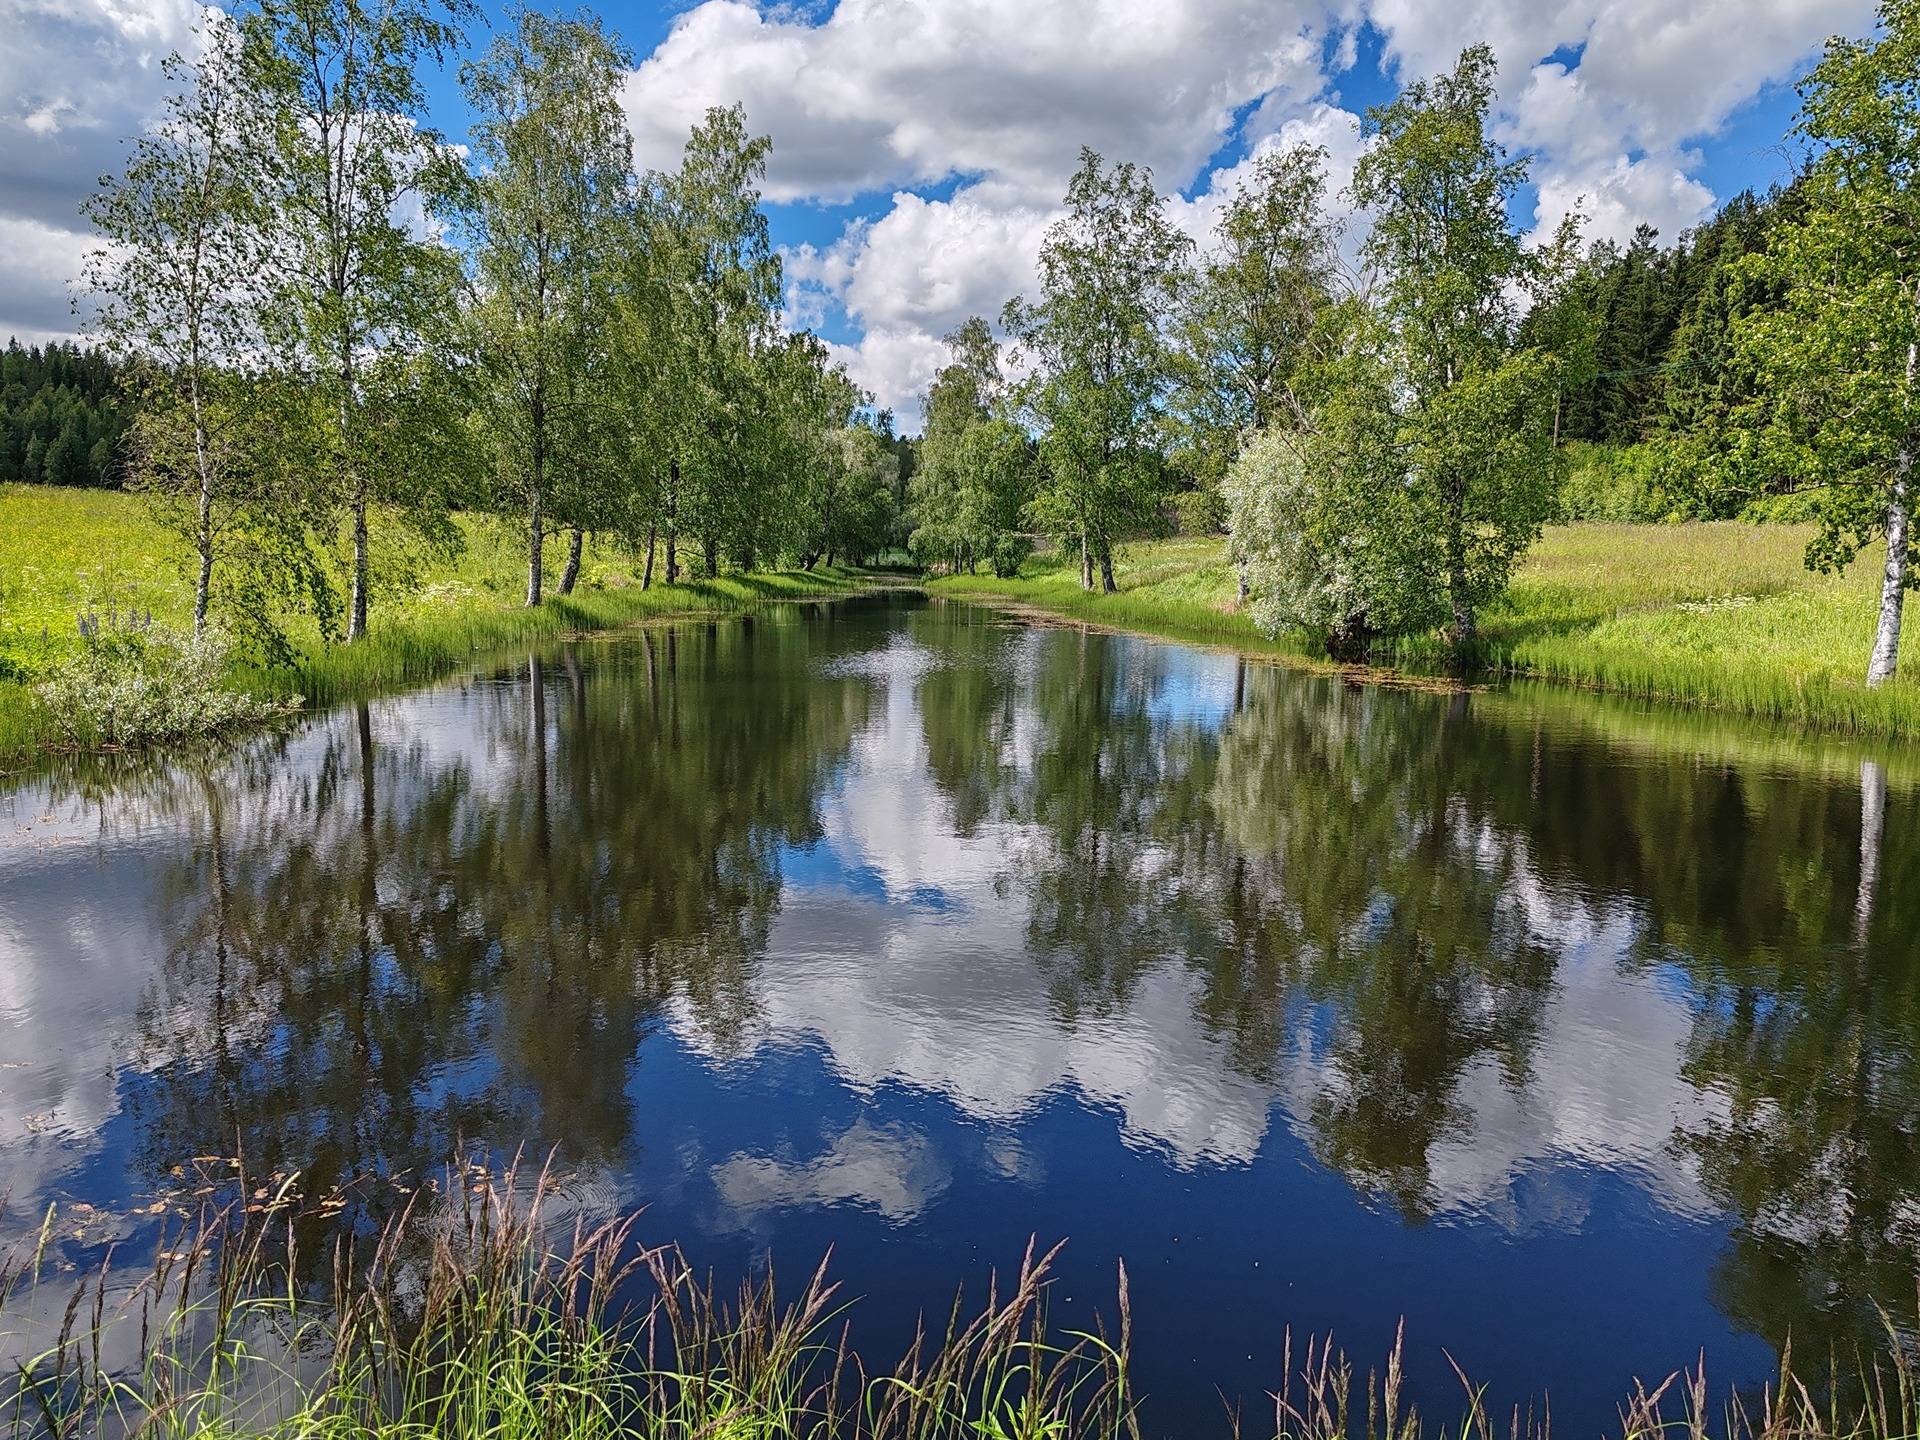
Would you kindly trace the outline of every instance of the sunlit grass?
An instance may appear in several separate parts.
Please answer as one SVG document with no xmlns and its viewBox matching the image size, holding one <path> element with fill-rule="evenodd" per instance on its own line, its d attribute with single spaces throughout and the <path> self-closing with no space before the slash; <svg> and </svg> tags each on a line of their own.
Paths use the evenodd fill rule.
<svg viewBox="0 0 1920 1440">
<path fill-rule="evenodd" d="M 641 587 L 641 559 L 613 543 L 589 539 L 576 591 L 530 610 L 524 606 L 523 542 L 516 528 L 490 517 L 459 517 L 464 546 L 452 561 L 424 561 L 403 594 L 376 595 L 368 636 L 354 645 L 324 644 L 310 624 L 289 626 L 297 654 L 291 666 L 242 668 L 234 678 L 256 693 L 323 703 L 433 678 L 489 652 L 679 614 L 738 612 L 779 601 L 855 592 L 874 583 L 871 574 L 846 568 L 761 572 Z M 105 491 L 0 485 L 0 769 L 50 743 L 55 730 L 31 698 L 31 679 L 78 643 L 76 616 L 90 607 L 151 611 L 158 622 L 184 628 L 191 618 L 191 570 L 185 549 L 138 496 Z M 564 563 L 564 545 L 549 545 L 549 586 Z"/>
<path fill-rule="evenodd" d="M 1920 643 L 1908 626 L 1899 679 L 1871 692 L 1863 679 L 1873 631 L 1880 569 L 1865 559 L 1839 577 L 1810 574 L 1802 559 L 1810 528 L 1724 523 L 1678 525 L 1580 524 L 1551 528 L 1519 567 L 1508 595 L 1482 615 L 1483 666 L 1640 697 L 1703 706 L 1815 728 L 1889 734 L 1920 723 Z M 1305 636 L 1262 637 L 1236 606 L 1234 577 L 1219 540 L 1182 539 L 1131 544 L 1117 552 L 1118 595 L 1082 592 L 1076 566 L 1043 556 L 1015 581 L 958 575 L 930 582 L 933 592 L 1008 601 L 1102 624 L 1310 658 L 1315 649 Z M 1446 660 L 1437 637 L 1421 637 L 1378 649 L 1378 662 L 1426 672 Z"/>
</svg>

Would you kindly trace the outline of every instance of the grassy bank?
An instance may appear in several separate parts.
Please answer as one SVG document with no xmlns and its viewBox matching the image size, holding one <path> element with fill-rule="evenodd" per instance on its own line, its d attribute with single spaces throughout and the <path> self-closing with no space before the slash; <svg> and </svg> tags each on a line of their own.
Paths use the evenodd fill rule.
<svg viewBox="0 0 1920 1440">
<path fill-rule="evenodd" d="M 772 602 L 855 592 L 874 584 L 871 574 L 846 568 L 736 574 L 641 589 L 637 558 L 613 544 L 589 541 L 576 591 L 530 610 L 525 605 L 522 539 L 513 528 L 488 518 L 461 518 L 464 548 L 451 562 L 422 561 L 404 589 L 376 595 L 369 636 L 354 645 L 324 644 L 310 626 L 292 630 L 297 659 L 290 666 L 240 669 L 234 679 L 259 695 L 302 696 L 315 705 L 433 678 L 485 654 L 582 631 L 609 629 L 679 615 L 749 610 Z M 0 770 L 51 744 L 58 732 L 32 697 L 31 680 L 79 643 L 76 617 L 90 609 L 151 612 L 158 623 L 185 629 L 191 617 L 190 571 L 179 539 L 157 524 L 140 498 L 112 492 L 0 485 Z M 550 580 L 557 578 L 565 550 L 550 547 Z"/>
<path fill-rule="evenodd" d="M 399 1212 L 355 1243 L 338 1228 L 341 1218 L 369 1220 L 355 1194 L 302 1198 L 288 1181 L 208 1174 L 198 1215 L 169 1225 L 150 1270 L 130 1277 L 106 1264 L 72 1288 L 53 1285 L 41 1251 L 0 1268 L 0 1424 L 10 1436 L 92 1440 L 150 1434 L 204 1440 L 438 1437 L 442 1440 L 951 1440 L 1140 1440 L 1147 1435 L 1281 1437 L 1291 1440 L 1547 1439 L 1546 1423 L 1489 1413 L 1482 1393 L 1466 1386 L 1453 1422 L 1426 1420 L 1402 1391 L 1402 1343 L 1363 1382 L 1329 1341 L 1309 1342 L 1297 1357 L 1285 1336 L 1248 1340 L 1276 1348 L 1276 1384 L 1242 1413 L 1165 1414 L 1136 1392 L 1130 1372 L 1132 1325 L 1124 1266 L 1109 1321 L 1084 1334 L 1048 1326 L 1052 1254 L 1028 1253 L 975 1307 L 927 1296 L 931 1325 L 896 1359 L 874 1365 L 857 1344 L 858 1304 L 839 1293 L 822 1266 L 800 1284 L 777 1284 L 773 1268 L 725 1293 L 672 1248 L 637 1244 L 636 1217 L 599 1221 L 566 1212 L 565 1197 L 547 1183 L 460 1166 L 431 1188 L 391 1200 Z M 1697 1440 L 1891 1440 L 1916 1434 L 1915 1378 L 1903 1344 L 1891 1337 L 1879 1356 L 1860 1356 L 1835 1388 L 1862 1398 L 1820 1400 L 1824 1376 L 1802 1388 L 1785 1364 L 1778 1384 L 1745 1401 L 1709 1392 L 1703 1367 L 1639 1389 L 1621 1404 L 1619 1434 L 1639 1440 L 1671 1429 Z"/>
<path fill-rule="evenodd" d="M 1872 635 L 1879 569 L 1866 560 L 1839 576 L 1812 576 L 1801 563 L 1809 530 L 1798 527 L 1726 523 L 1678 525 L 1581 524 L 1551 528 L 1519 567 L 1509 594 L 1481 617 L 1486 668 L 1840 732 L 1887 734 L 1920 725 L 1920 644 L 1908 629 L 1900 679 L 1871 692 L 1862 681 Z M 1234 603 L 1234 578 L 1220 541 L 1183 539 L 1129 545 L 1118 556 L 1119 593 L 1109 597 L 1080 590 L 1075 565 L 1040 559 L 1016 580 L 961 576 L 932 581 L 934 592 L 1029 605 L 1070 618 L 1305 657 L 1314 653 L 1306 636 L 1262 637 Z M 1428 672 L 1444 661 L 1436 640 L 1422 639 L 1379 648 L 1376 662 Z"/>
</svg>

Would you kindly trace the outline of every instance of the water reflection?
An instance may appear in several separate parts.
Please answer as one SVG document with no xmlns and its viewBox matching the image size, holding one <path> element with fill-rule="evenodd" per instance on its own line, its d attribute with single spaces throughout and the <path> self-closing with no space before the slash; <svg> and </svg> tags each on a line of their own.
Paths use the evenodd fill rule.
<svg viewBox="0 0 1920 1440">
<path fill-rule="evenodd" d="M 243 1147 L 258 1168 L 301 1169 L 315 1182 L 433 1168 L 453 1143 L 551 1146 L 612 1203 L 653 1202 L 660 1227 L 758 1251 L 839 1242 L 861 1290 L 904 1314 L 1031 1229 L 1072 1234 L 1091 1275 L 1124 1252 L 1164 1303 L 1269 1329 L 1339 1323 L 1356 1344 L 1423 1310 L 1486 1379 L 1553 1387 L 1560 1412 L 1598 1418 L 1631 1372 L 1679 1363 L 1708 1342 L 1757 1377 L 1767 1343 L 1852 1344 L 1908 1294 L 1920 1240 L 1913 786 L 1880 760 L 1798 774 L 1692 742 L 1649 743 L 1565 702 L 1360 687 L 1205 653 L 895 600 L 645 631 L 403 699 L 349 709 L 231 756 L 68 789 L 45 783 L 0 799 L 0 1092 L 0 1154 L 16 1219 L 60 1196 L 107 1203 L 163 1186 L 182 1157 Z M 1258 1392 L 1275 1358 L 1230 1360 L 1203 1320 L 1143 1338 L 1145 1371 L 1168 1393 Z"/>
</svg>

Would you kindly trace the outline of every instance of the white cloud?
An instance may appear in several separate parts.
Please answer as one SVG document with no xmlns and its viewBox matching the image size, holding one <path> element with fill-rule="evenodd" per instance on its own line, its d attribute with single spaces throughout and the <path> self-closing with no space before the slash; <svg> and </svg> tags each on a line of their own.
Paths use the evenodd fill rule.
<svg viewBox="0 0 1920 1440">
<path fill-rule="evenodd" d="M 1542 196 L 1536 224 L 1549 228 L 1584 194 L 1591 238 L 1625 239 L 1640 222 L 1657 225 L 1667 237 L 1708 214 L 1715 198 L 1694 175 L 1702 156 L 1685 143 L 1715 134 L 1736 110 L 1768 86 L 1785 82 L 1830 33 L 1864 33 L 1872 23 L 1872 0 L 1702 0 L 1680 7 L 1663 0 L 1486 0 L 1443 8 L 1416 0 L 1367 0 L 1366 15 L 1386 36 L 1388 53 L 1405 77 L 1449 68 L 1462 46 L 1482 38 L 1493 47 L 1499 63 L 1506 139 L 1540 157 L 1534 174 Z M 1577 66 L 1548 57 L 1578 51 Z"/>
<path fill-rule="evenodd" d="M 1687 165 L 1699 163 L 1697 155 L 1684 152 L 1629 161 L 1625 156 L 1614 157 L 1610 163 L 1583 170 L 1557 170 L 1539 178 L 1535 233 L 1550 233 L 1565 215 L 1578 211 L 1582 217 L 1582 235 L 1590 240 L 1610 239 L 1625 242 L 1642 222 L 1654 226 L 1667 240 L 1707 217 L 1716 198 L 1706 186 L 1686 174 Z"/>
<path fill-rule="evenodd" d="M 941 338 L 974 314 L 995 320 L 1008 297 L 1033 288 L 1035 256 L 1054 209 L 1009 203 L 975 185 L 958 191 L 950 200 L 929 200 L 906 190 L 893 195 L 892 207 L 877 220 L 856 222 L 822 252 L 806 246 L 787 255 L 791 316 L 797 320 L 819 319 L 828 304 L 841 308 L 862 331 L 862 342 L 841 352 L 855 380 L 874 393 L 879 403 L 906 415 L 918 414 L 918 401 L 946 357 Z"/>
<path fill-rule="evenodd" d="M 1082 143 L 1152 165 L 1170 183 L 1185 184 L 1231 130 L 1236 109 L 1281 86 L 1316 93 L 1323 18 L 1318 0 L 1185 0 L 1093 0 L 1044 6 L 1025 0 L 841 0 L 823 23 L 730 0 L 710 0 L 680 16 L 668 38 L 634 73 L 626 100 L 642 162 L 670 166 L 691 126 L 709 105 L 744 101 L 750 125 L 775 139 L 768 192 L 776 199 L 838 198 L 956 176 L 986 175 L 1020 190 L 1028 202 L 1051 202 Z"/>
<path fill-rule="evenodd" d="M 196 27 L 210 11 L 187 0 L 0 0 L 0 212 L 0 337 L 50 338 L 73 330 L 66 292 L 88 247 L 79 206 L 100 175 L 119 167 L 126 139 L 142 131 L 156 115 L 165 87 L 161 64 L 170 51 L 192 52 L 197 46 Z"/>
</svg>

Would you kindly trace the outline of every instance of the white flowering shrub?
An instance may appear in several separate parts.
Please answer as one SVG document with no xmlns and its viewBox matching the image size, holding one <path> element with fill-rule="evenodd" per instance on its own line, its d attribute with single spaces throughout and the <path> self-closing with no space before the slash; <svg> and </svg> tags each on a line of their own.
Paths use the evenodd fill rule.
<svg viewBox="0 0 1920 1440">
<path fill-rule="evenodd" d="M 79 617 L 81 647 L 55 664 L 34 689 L 69 743 L 84 748 L 122 748 L 218 735 L 251 726 L 298 708 L 299 700 L 264 699 L 232 688 L 228 674 L 228 640 L 211 628 L 197 635 L 179 633 L 153 623 L 151 615 L 109 613 L 105 619 L 93 613 Z"/>
</svg>

